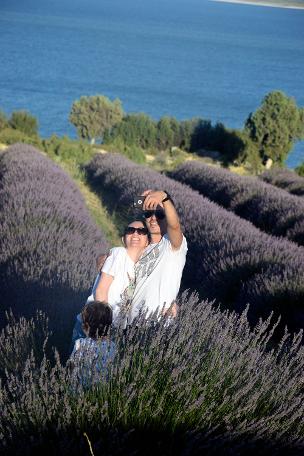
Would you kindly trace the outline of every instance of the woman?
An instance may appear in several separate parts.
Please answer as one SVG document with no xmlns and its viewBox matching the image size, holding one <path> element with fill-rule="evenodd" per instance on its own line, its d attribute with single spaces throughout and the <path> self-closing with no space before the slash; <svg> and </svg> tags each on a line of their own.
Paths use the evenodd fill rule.
<svg viewBox="0 0 304 456">
<path fill-rule="evenodd" d="M 122 240 L 125 247 L 116 247 L 111 249 L 111 253 L 105 262 L 102 268 L 102 273 L 96 289 L 95 296 L 95 300 L 108 302 L 111 306 L 113 310 L 113 322 L 115 326 L 125 325 L 129 308 L 135 285 L 135 265 L 141 256 L 143 252 L 149 243 L 148 231 L 143 221 L 137 220 L 130 223 L 126 228 Z"/>
<path fill-rule="evenodd" d="M 96 278 L 92 292 L 87 301 L 87 305 L 94 300 L 108 303 L 111 307 L 113 311 L 113 326 L 127 325 L 127 312 L 128 312 L 135 285 L 135 274 L 134 269 L 136 263 L 149 243 L 150 240 L 148 231 L 144 222 L 140 220 L 132 221 L 125 229 L 122 239 L 124 247 L 116 247 L 112 248 Z M 76 321 L 73 331 L 71 345 L 71 350 L 73 350 L 76 340 L 86 337 L 82 327 L 83 322 L 81 314 L 77 314 Z"/>
</svg>

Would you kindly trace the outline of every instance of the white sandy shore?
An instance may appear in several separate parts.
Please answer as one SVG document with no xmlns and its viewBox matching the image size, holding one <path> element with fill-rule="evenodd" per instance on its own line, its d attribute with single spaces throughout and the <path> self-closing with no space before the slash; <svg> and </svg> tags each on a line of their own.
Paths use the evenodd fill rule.
<svg viewBox="0 0 304 456">
<path fill-rule="evenodd" d="M 242 0 L 210 0 L 213 1 L 229 3 L 234 3 L 248 5 L 260 6 L 271 7 L 280 8 L 293 9 L 297 9 L 304 10 L 304 5 L 303 3 L 303 7 L 294 5 L 287 5 L 276 3 L 262 2 Z"/>
</svg>

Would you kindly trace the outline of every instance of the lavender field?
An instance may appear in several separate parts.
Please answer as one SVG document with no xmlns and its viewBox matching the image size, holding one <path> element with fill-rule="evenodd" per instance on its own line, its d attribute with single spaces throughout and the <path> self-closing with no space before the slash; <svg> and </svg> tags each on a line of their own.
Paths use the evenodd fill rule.
<svg viewBox="0 0 304 456">
<path fill-rule="evenodd" d="M 49 316 L 52 330 L 60 336 L 71 333 L 74 317 L 83 305 L 95 273 L 95 259 L 98 254 L 107 250 L 108 245 L 103 235 L 92 221 L 84 203 L 82 196 L 73 181 L 54 163 L 33 147 L 19 144 L 12 146 L 4 153 L 0 155 L 0 251 L 1 327 L 4 321 L 4 311 L 11 308 L 16 316 L 21 315 L 32 316 L 39 307 Z M 66 335 L 62 341 L 65 351 L 68 347 L 68 339 Z"/>
<path fill-rule="evenodd" d="M 169 176 L 178 181 L 188 185 L 206 197 L 250 222 L 263 231 L 276 236 L 282 236 L 303 246 L 304 242 L 304 200 L 285 191 L 263 182 L 255 177 L 239 176 L 227 170 L 209 166 L 197 161 L 188 161 L 177 167 Z M 270 176 L 276 174 L 268 172 L 263 175 L 262 179 L 271 183 Z M 293 179 L 299 191 L 300 175 L 297 181 Z M 290 180 L 293 173 L 289 172 Z M 283 171 L 280 175 L 282 180 Z"/>
<path fill-rule="evenodd" d="M 186 186 L 148 168 L 135 164 L 118 154 L 102 155 L 98 154 L 87 167 L 88 177 L 103 193 L 112 194 L 109 210 L 124 213 L 126 207 L 131 207 L 132 195 L 139 194 L 146 188 L 162 188 L 168 190 L 172 196 L 180 216 L 189 248 L 184 274 L 183 287 L 200 291 L 201 296 L 207 299 L 215 299 L 226 308 L 242 311 L 250 302 L 249 315 L 250 321 L 254 323 L 261 317 L 267 317 L 271 311 L 281 318 L 281 326 L 288 325 L 290 330 L 304 328 L 304 248 L 283 238 L 278 238 L 262 232 L 249 222 L 222 208 Z M 126 219 L 131 216 L 130 212 L 126 214 Z"/>
<path fill-rule="evenodd" d="M 303 197 L 304 195 L 304 178 L 300 176 L 294 172 L 290 170 L 282 168 L 276 168 L 278 169 L 269 170 L 265 172 L 259 177 L 264 181 L 283 189 L 291 193 L 292 194 L 297 195 Z"/>
<path fill-rule="evenodd" d="M 209 302 L 200 300 L 194 295 L 184 294 L 179 300 L 181 311 L 176 323 L 167 328 L 160 322 L 159 327 L 140 320 L 125 334 L 115 333 L 114 338 L 117 349 L 116 361 L 109 366 L 109 377 L 111 381 L 93 384 L 91 388 L 83 388 L 71 375 L 69 364 L 64 365 L 57 356 L 52 365 L 39 348 L 33 356 L 31 342 L 39 336 L 48 334 L 44 316 L 38 315 L 30 321 L 11 322 L 0 335 L 0 366 L 6 369 L 1 390 L 0 449 L 3 454 L 62 454 L 85 455 L 91 454 L 84 432 L 88 436 L 94 454 L 109 455 L 208 455 L 302 455 L 304 448 L 304 427 L 302 418 L 304 411 L 303 385 L 304 353 L 300 334 L 293 338 L 286 334 L 280 343 L 270 350 L 269 343 L 273 330 L 273 322 L 260 323 L 253 331 L 248 324 L 246 314 L 239 315 L 218 310 Z M 23 341 L 22 350 L 17 342 L 20 337 Z"/>
<path fill-rule="evenodd" d="M 66 362 L 74 318 L 84 303 L 95 275 L 95 257 L 109 248 L 109 242 L 93 222 L 78 187 L 59 166 L 35 148 L 18 143 L 0 154 L 0 313 L 0 453 L 12 455 L 52 454 L 153 455 L 302 455 L 304 450 L 304 356 L 303 339 L 304 317 L 304 248 L 288 235 L 301 227 L 301 198 L 260 182 L 263 191 L 256 191 L 240 179 L 221 179 L 221 185 L 231 186 L 231 200 L 252 208 L 256 215 L 251 222 L 205 197 L 186 185 L 142 165 L 138 165 L 119 154 L 97 154 L 86 167 L 87 182 L 101 197 L 110 215 L 121 226 L 135 215 L 132 205 L 133 196 L 148 188 L 166 189 L 173 197 L 189 246 L 182 287 L 190 290 L 179 295 L 180 314 L 171 326 L 140 320 L 126 332 L 112 331 L 117 350 L 114 362 L 109 366 L 108 381 L 102 383 L 92 375 L 91 385 L 79 385 L 72 374 L 72 366 Z M 254 225 L 263 204 L 269 209 L 274 204 L 274 225 L 287 228 L 283 237 L 274 236 L 272 231 Z"/>
</svg>

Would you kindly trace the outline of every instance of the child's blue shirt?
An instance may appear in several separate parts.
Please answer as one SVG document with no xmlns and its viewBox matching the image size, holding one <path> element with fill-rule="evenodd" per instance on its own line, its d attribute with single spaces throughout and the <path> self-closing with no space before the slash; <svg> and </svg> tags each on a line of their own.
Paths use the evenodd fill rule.
<svg viewBox="0 0 304 456">
<path fill-rule="evenodd" d="M 73 351 L 70 357 L 70 361 L 73 367 L 73 380 L 83 386 L 90 386 L 108 378 L 109 365 L 113 362 L 115 355 L 115 343 L 107 339 L 99 340 L 95 340 L 89 337 L 81 338 L 76 340 Z"/>
</svg>

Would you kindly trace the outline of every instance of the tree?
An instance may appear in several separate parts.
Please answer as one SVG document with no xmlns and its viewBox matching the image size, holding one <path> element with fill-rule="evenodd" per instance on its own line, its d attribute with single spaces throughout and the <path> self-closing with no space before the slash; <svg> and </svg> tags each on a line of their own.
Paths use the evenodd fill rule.
<svg viewBox="0 0 304 456">
<path fill-rule="evenodd" d="M 193 139 L 194 135 L 197 130 L 198 126 L 200 123 L 201 119 L 197 118 L 191 118 L 193 119 L 184 120 L 180 122 L 180 132 L 181 138 L 180 147 L 188 151 L 193 150 L 192 148 L 193 144 Z"/>
<path fill-rule="evenodd" d="M 155 147 L 157 130 L 153 119 L 147 115 L 143 113 L 138 113 L 134 114 L 129 114 L 124 117 L 121 122 L 114 127 L 110 133 L 108 131 L 106 134 L 106 142 L 110 143 L 118 140 L 122 141 L 125 145 L 132 146 L 137 146 L 146 149 L 150 148 Z"/>
<path fill-rule="evenodd" d="M 275 91 L 269 93 L 263 100 L 261 107 L 254 113 L 250 114 L 245 124 L 245 131 L 249 136 L 257 145 L 262 159 L 270 158 L 277 163 L 283 163 L 292 147 L 294 142 L 301 139 L 304 135 L 304 131 L 303 110 L 298 108 L 293 98 L 287 97 L 282 91 Z"/>
<path fill-rule="evenodd" d="M 123 114 L 121 102 L 118 98 L 113 101 L 106 97 L 101 95 L 94 96 L 83 96 L 78 100 L 73 103 L 69 118 L 70 122 L 76 127 L 79 138 L 90 140 L 92 145 L 97 140 L 101 140 L 103 137 L 105 132 L 121 121 Z"/>
<path fill-rule="evenodd" d="M 16 111 L 12 113 L 9 123 L 10 127 L 14 129 L 22 132 L 28 136 L 34 136 L 38 135 L 38 122 L 36 118 L 26 111 L 20 110 L 21 111 Z"/>
<path fill-rule="evenodd" d="M 165 150 L 174 145 L 174 132 L 171 125 L 171 118 L 169 117 L 163 116 L 159 121 L 157 125 L 157 145 L 159 149 L 164 150 Z"/>
</svg>

